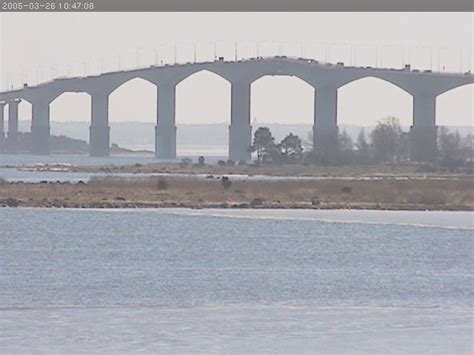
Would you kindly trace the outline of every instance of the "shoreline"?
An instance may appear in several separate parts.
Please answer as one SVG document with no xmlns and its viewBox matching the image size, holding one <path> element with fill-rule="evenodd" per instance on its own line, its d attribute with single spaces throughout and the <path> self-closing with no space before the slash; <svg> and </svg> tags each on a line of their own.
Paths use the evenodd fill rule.
<svg viewBox="0 0 474 355">
<path fill-rule="evenodd" d="M 325 176 L 329 177 L 340 176 L 352 177 L 377 176 L 391 176 L 466 177 L 474 178 L 474 172 L 465 168 L 460 168 L 453 171 L 417 163 L 408 163 L 397 165 L 384 164 L 370 165 L 315 165 L 293 164 L 260 165 L 248 164 L 241 165 L 237 164 L 233 165 L 206 164 L 175 162 L 168 162 L 139 163 L 120 165 L 111 164 L 89 165 L 75 165 L 68 163 L 44 163 L 11 165 L 11 164 L 0 165 L 1 169 L 23 169 L 47 171 L 54 171 L 60 168 L 65 172 L 74 173 L 88 173 L 125 174 L 162 174 L 211 175 L 235 175 L 287 177 L 304 177 Z"/>
<path fill-rule="evenodd" d="M 237 205 L 224 207 L 221 205 L 188 205 L 184 204 L 180 205 L 153 205 L 135 204 L 135 203 L 118 206 L 109 204 L 71 205 L 52 204 L 36 205 L 21 204 L 18 206 L 9 206 L 2 202 L 0 209 L 14 208 L 23 209 L 21 208 L 48 209 L 67 209 L 84 210 L 88 209 L 93 210 L 109 210 L 158 209 L 178 209 L 201 210 L 227 209 L 230 210 L 247 210 L 251 209 L 264 210 L 312 210 L 335 211 L 348 211 L 352 210 L 367 211 L 394 211 L 417 212 L 474 212 L 474 208 L 466 208 L 465 206 L 443 207 L 438 208 L 433 206 L 394 206 L 388 205 L 379 207 L 355 205 L 349 206 L 326 206 L 318 208 L 314 208 L 306 205 L 288 206 L 280 206 L 244 207 Z"/>
</svg>

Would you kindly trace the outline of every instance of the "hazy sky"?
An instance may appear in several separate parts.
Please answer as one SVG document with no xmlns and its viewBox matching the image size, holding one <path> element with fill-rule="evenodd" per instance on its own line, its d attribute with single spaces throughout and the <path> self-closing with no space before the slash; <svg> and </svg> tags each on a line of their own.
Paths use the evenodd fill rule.
<svg viewBox="0 0 474 355">
<path fill-rule="evenodd" d="M 376 46 L 378 46 L 378 63 L 388 67 L 400 67 L 409 61 L 414 67 L 466 72 L 474 67 L 474 13 L 436 13 L 129 13 L 0 13 L 1 86 L 3 91 L 7 85 L 50 80 L 52 75 L 81 75 L 122 68 L 174 61 L 174 43 L 176 43 L 178 61 L 192 61 L 194 54 L 193 43 L 198 42 L 197 58 L 201 60 L 211 59 L 214 54 L 213 42 L 217 42 L 217 53 L 230 59 L 234 57 L 234 42 L 238 41 L 239 56 L 256 56 L 256 42 L 261 40 L 260 55 L 271 55 L 280 50 L 285 54 L 298 56 L 302 54 L 324 60 L 327 55 L 332 62 L 342 61 L 359 65 L 376 65 Z M 372 125 L 378 120 L 389 115 L 398 116 L 405 125 L 411 125 L 412 97 L 398 88 L 377 79 L 367 78 L 353 83 L 339 90 L 338 122 L 362 125 Z M 252 84 L 252 119 L 259 122 L 298 123 L 311 123 L 313 119 L 313 89 L 297 78 L 285 77 L 265 77 Z M 211 73 L 201 72 L 182 82 L 177 89 L 177 123 L 230 122 L 230 84 Z M 110 121 L 156 121 L 156 93 L 152 85 L 144 81 L 138 80 L 125 84 L 110 96 Z M 437 122 L 441 125 L 474 125 L 474 84 L 446 93 L 438 98 Z M 65 94 L 51 104 L 52 119 L 58 121 L 84 121 L 90 119 L 90 98 L 85 94 Z M 20 118 L 30 117 L 29 104 L 21 104 Z"/>
</svg>

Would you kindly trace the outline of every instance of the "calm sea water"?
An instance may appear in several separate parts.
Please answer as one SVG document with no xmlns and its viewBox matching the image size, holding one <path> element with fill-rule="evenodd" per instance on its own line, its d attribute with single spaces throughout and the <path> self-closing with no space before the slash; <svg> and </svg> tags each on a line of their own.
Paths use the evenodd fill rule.
<svg viewBox="0 0 474 355">
<path fill-rule="evenodd" d="M 227 151 L 222 151 L 220 148 L 215 150 L 211 149 L 203 148 L 203 150 L 195 149 L 193 146 L 185 149 L 177 151 L 178 156 L 177 160 L 158 159 L 152 154 L 135 154 L 113 155 L 106 157 L 91 157 L 87 155 L 61 154 L 55 154 L 47 156 L 42 156 L 26 154 L 0 154 L 0 167 L 7 166 L 28 166 L 40 163 L 45 164 L 71 164 L 75 166 L 110 165 L 131 165 L 136 163 L 147 164 L 158 162 L 175 161 L 179 161 L 183 158 L 187 157 L 196 162 L 201 155 L 205 156 L 206 161 L 213 164 L 222 159 L 227 161 Z M 139 150 L 142 147 L 132 147 Z"/>
<path fill-rule="evenodd" d="M 56 209 L 0 209 L 0 353 L 128 353 L 132 352 L 191 353 L 405 353 L 472 354 L 473 314 L 472 310 L 474 257 L 473 240 L 473 214 L 465 212 L 296 211 L 230 210 L 79 210 Z"/>
</svg>

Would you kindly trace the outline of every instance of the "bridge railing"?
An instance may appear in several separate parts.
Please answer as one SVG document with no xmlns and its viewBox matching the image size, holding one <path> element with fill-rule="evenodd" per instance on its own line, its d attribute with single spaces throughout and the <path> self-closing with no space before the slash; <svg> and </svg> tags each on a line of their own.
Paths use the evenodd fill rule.
<svg viewBox="0 0 474 355">
<path fill-rule="evenodd" d="M 218 60 L 233 61 L 262 58 L 283 57 L 295 59 L 301 58 L 318 61 L 323 64 L 330 63 L 336 65 L 343 62 L 345 66 L 360 67 L 367 67 L 385 69 L 403 69 L 407 64 L 412 69 L 423 71 L 429 70 L 433 72 L 462 74 L 474 71 L 474 53 L 472 49 L 433 48 L 427 46 L 407 47 L 400 45 L 354 44 L 263 41 L 221 42 L 217 41 L 209 43 L 185 43 L 163 44 L 150 48 L 137 48 L 133 50 L 119 50 L 112 55 L 100 56 L 93 58 L 70 60 L 66 63 L 44 66 L 39 65 L 35 67 L 22 67 L 17 70 L 6 70 L 2 82 L 2 91 L 20 89 L 26 85 L 33 86 L 60 78 L 83 77 L 109 72 L 125 70 L 144 69 L 149 67 L 202 62 L 210 62 Z"/>
</svg>

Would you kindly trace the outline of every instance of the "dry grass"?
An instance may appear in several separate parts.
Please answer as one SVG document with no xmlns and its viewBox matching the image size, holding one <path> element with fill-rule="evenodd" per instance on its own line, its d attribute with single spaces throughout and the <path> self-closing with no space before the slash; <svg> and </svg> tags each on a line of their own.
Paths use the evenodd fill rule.
<svg viewBox="0 0 474 355">
<path fill-rule="evenodd" d="M 249 204 L 255 197 L 265 200 L 264 206 L 271 208 L 301 208 L 305 207 L 328 208 L 377 208 L 400 209 L 455 209 L 474 210 L 474 182 L 471 178 L 442 180 L 401 180 L 389 179 L 365 181 L 361 180 L 351 180 L 298 181 L 292 180 L 268 181 L 234 181 L 229 189 L 225 189 L 218 179 L 201 179 L 190 177 L 170 177 L 165 179 L 169 186 L 164 190 L 158 190 L 158 177 L 149 177 L 141 179 L 126 179 L 114 177 L 94 179 L 87 184 L 16 184 L 6 183 L 0 184 L 0 205 L 6 203 L 6 198 L 15 198 L 20 202 L 20 206 L 67 207 L 162 207 L 166 206 L 201 207 L 237 206 L 241 204 Z M 351 192 L 343 192 L 343 187 L 350 187 Z"/>
</svg>

